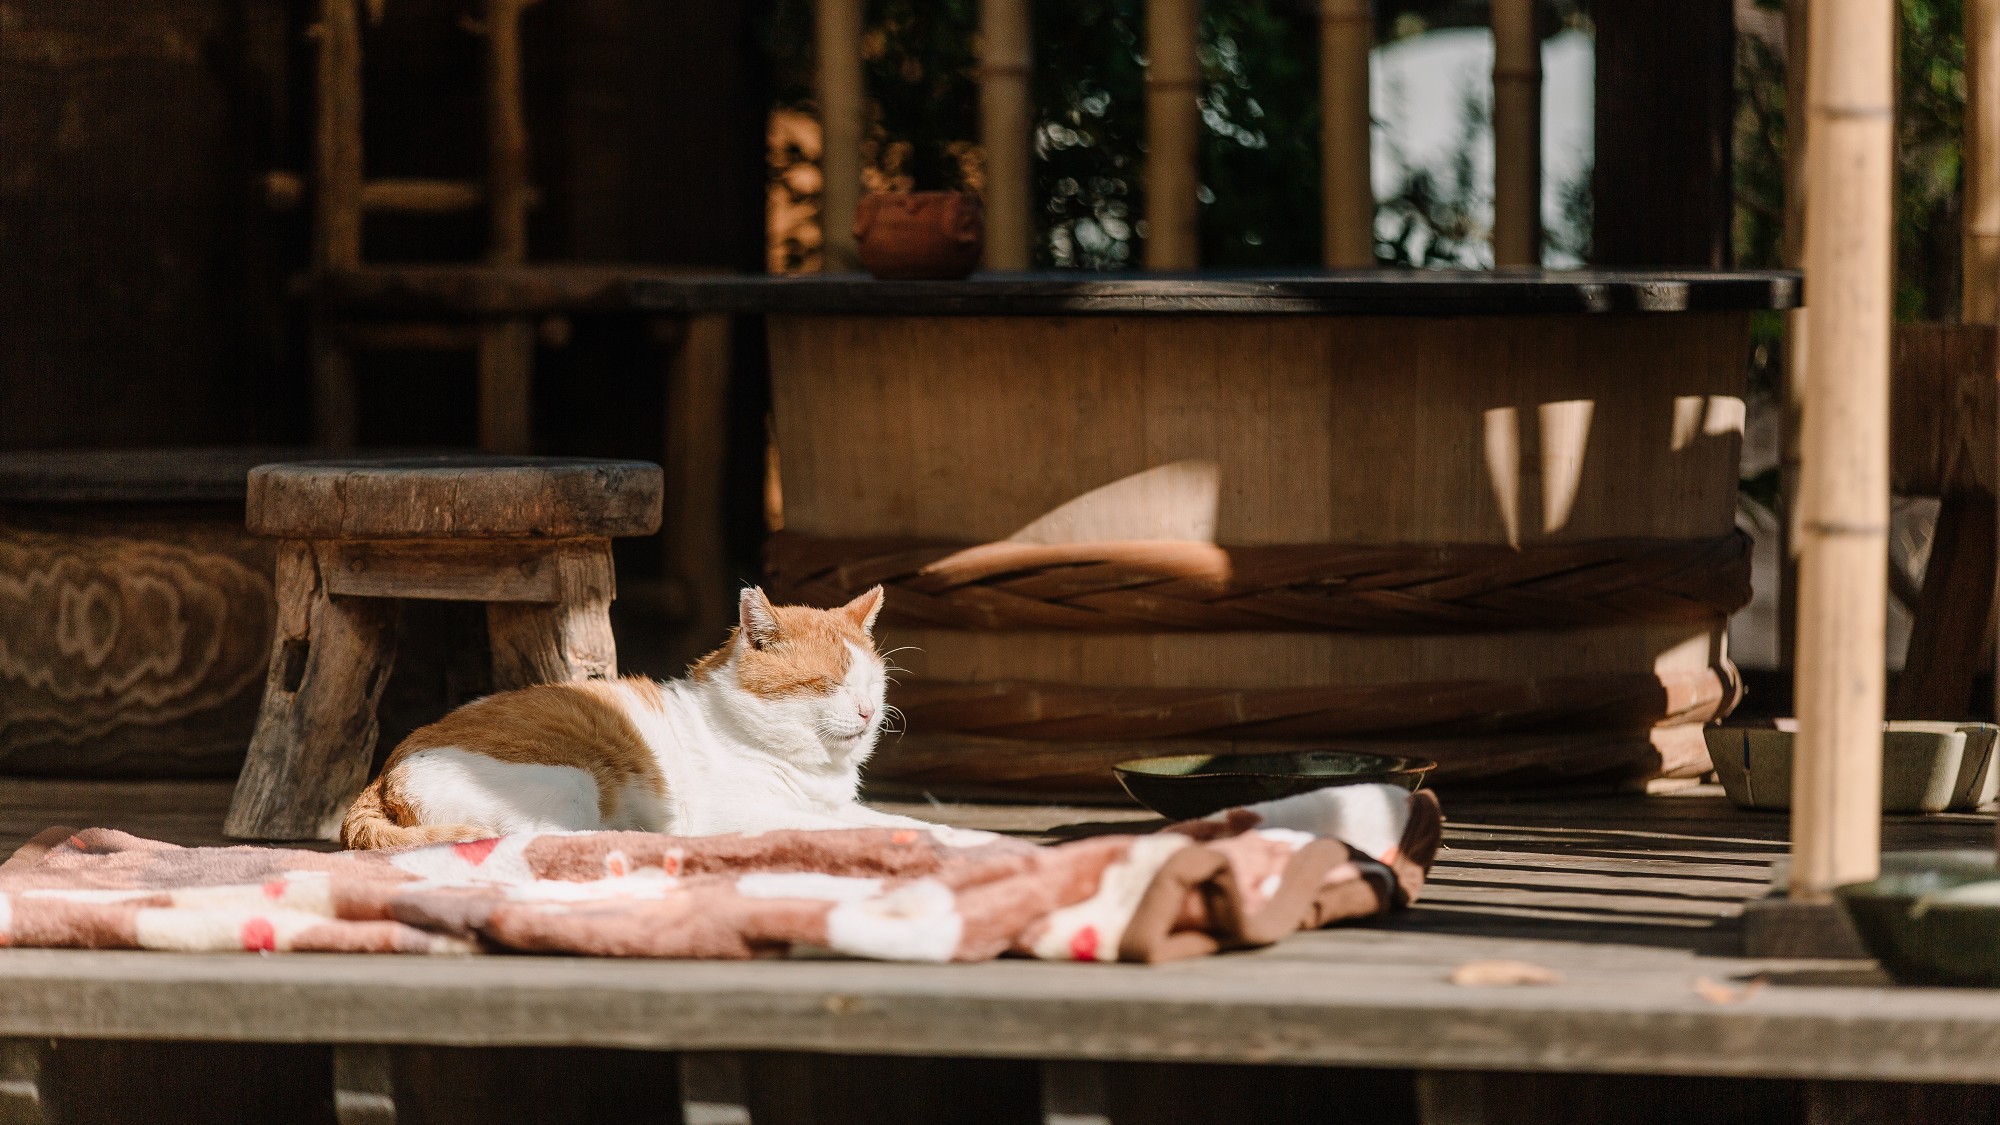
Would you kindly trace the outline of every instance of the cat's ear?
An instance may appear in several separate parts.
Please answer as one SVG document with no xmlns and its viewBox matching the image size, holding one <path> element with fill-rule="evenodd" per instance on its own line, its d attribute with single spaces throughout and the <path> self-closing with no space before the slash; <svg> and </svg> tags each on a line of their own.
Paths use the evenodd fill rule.
<svg viewBox="0 0 2000 1125">
<path fill-rule="evenodd" d="M 775 613 L 767 597 L 759 587 L 748 587 L 742 590 L 739 599 L 739 616 L 740 634 L 754 648 L 764 648 L 778 639 L 779 627 Z"/>
<path fill-rule="evenodd" d="M 865 634 L 872 635 L 872 629 L 885 597 L 883 586 L 877 585 L 860 595 L 836 611 L 850 620 Z"/>
</svg>

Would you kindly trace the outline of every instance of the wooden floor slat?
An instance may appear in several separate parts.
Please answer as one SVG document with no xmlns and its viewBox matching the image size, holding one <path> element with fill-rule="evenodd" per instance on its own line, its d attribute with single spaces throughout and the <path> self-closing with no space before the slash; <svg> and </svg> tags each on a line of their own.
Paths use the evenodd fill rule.
<svg viewBox="0 0 2000 1125">
<path fill-rule="evenodd" d="M 1738 812 L 1711 786 L 1667 796 L 1499 802 L 1446 798 L 1447 840 L 1420 903 L 1376 923 L 1298 935 L 1270 949 L 1153 967 L 1052 965 L 1015 961 L 965 966 L 884 965 L 859 962 L 689 963 L 563 959 L 0 951 L 0 1036 L 576 1046 L 1241 1063 L 2000 1082 L 2000 1000 L 1983 992 L 1890 988 L 1871 962 L 1760 962 L 1737 957 L 1741 904 L 1769 887 L 1769 865 L 1786 854 L 1785 817 Z M 218 844 L 230 786 L 215 782 L 73 782 L 0 779 L 0 850 L 9 851 L 49 824 L 110 826 L 186 845 Z M 1044 840 L 1157 827 L 1159 821 L 1137 809 L 896 803 L 893 811 Z M 1991 847 L 1993 819 L 1984 814 L 1885 820 L 1889 847 Z M 1533 961 L 1563 975 L 1552 987 L 1471 988 L 1448 983 L 1454 966 L 1489 957 Z M 1765 982 L 1730 1004 L 1703 999 L 1702 982 Z"/>
</svg>

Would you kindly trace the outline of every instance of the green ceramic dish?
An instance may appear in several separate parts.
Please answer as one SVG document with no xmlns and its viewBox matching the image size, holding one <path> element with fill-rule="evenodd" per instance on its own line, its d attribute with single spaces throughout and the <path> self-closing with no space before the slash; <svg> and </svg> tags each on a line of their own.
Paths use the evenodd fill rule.
<svg viewBox="0 0 2000 1125">
<path fill-rule="evenodd" d="M 1183 755 L 1132 760 L 1114 766 L 1114 773 L 1127 792 L 1140 803 L 1168 817 L 1178 819 L 1196 818 L 1227 808 L 1267 801 L 1333 786 L 1372 783 L 1394 784 L 1415 791 L 1436 763 L 1429 760 L 1326 749 L 1287 752 L 1228 755 Z"/>
<path fill-rule="evenodd" d="M 2000 769 L 1995 769 L 1996 725 L 1977 723 L 1896 721 L 1884 724 L 1882 793 L 1883 811 L 1890 813 L 1927 813 L 1945 811 L 1969 811 L 1993 799 L 2000 784 Z M 1779 727 L 1719 727 L 1705 732 L 1713 766 L 1731 802 L 1746 809 L 1785 810 L 1790 808 L 1794 733 L 1787 720 Z"/>
<path fill-rule="evenodd" d="M 1955 850 L 1894 852 L 1882 855 L 1882 875 L 1873 881 L 1840 887 L 1836 892 L 1865 945 L 1894 979 L 1901 983 L 2000 988 L 2000 871 L 1993 851 Z"/>
</svg>

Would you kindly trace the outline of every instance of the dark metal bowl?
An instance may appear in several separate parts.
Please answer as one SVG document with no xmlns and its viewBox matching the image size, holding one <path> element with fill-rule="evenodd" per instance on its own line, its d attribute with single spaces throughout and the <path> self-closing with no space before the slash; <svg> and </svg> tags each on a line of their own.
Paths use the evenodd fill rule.
<svg viewBox="0 0 2000 1125">
<path fill-rule="evenodd" d="M 2000 988 L 2000 871 L 1993 851 L 1939 850 L 1884 853 L 1881 876 L 1872 881 L 1839 887 L 1835 891 L 1866 947 L 1898 983 Z"/>
<path fill-rule="evenodd" d="M 1373 783 L 1393 784 L 1414 791 L 1437 764 L 1431 760 L 1330 749 L 1227 755 L 1184 755 L 1137 759 L 1114 766 L 1114 773 L 1127 792 L 1141 804 L 1173 819 L 1197 818 L 1228 808 L 1277 799 L 1333 786 Z"/>
</svg>

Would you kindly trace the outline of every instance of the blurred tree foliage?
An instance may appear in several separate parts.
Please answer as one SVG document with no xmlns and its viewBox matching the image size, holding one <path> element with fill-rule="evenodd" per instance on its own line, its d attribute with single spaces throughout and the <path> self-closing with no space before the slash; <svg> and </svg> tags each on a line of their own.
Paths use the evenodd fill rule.
<svg viewBox="0 0 2000 1125">
<path fill-rule="evenodd" d="M 1954 319 L 1959 305 L 1959 231 L 1962 196 L 1961 144 L 1965 90 L 1962 0 L 1899 0 L 1896 235 L 1897 312 L 1904 319 Z M 1735 253 L 1745 267 L 1779 266 L 1782 253 L 1787 49 L 1781 33 L 1739 35 L 1737 68 L 1738 122 L 1735 168 Z M 1757 0 L 1756 7 L 1775 15 L 1782 14 L 1783 0 Z"/>
<path fill-rule="evenodd" d="M 1201 212 L 1202 259 L 1210 269 L 1304 266 L 1318 262 L 1320 173 L 1316 5 L 1309 0 L 1210 0 L 1202 6 L 1200 57 L 1204 77 Z M 1039 259 L 1046 266 L 1117 270 L 1137 265 L 1144 231 L 1144 0 L 1032 0 L 1036 55 L 1032 95 L 1041 112 L 1035 130 L 1037 196 L 1041 201 Z M 976 0 L 868 0 L 862 49 L 872 110 L 863 152 L 866 184 L 872 190 L 977 188 L 983 171 L 977 143 Z M 1482 120 L 1468 119 L 1460 158 L 1468 173 L 1444 183 L 1424 173 L 1404 174 L 1398 190 L 1380 204 L 1385 230 L 1378 252 L 1383 261 L 1419 265 L 1449 260 L 1466 241 L 1485 238 L 1468 219 L 1474 208 L 1470 146 Z M 814 53 L 812 0 L 778 0 L 767 31 L 778 108 L 810 109 Z M 1485 26 L 1487 0 L 1394 0 L 1378 4 L 1378 38 L 1384 42 L 1444 27 Z M 1545 0 L 1547 32 L 1587 24 L 1587 0 Z M 1569 203 L 1587 215 L 1587 195 Z"/>
</svg>

